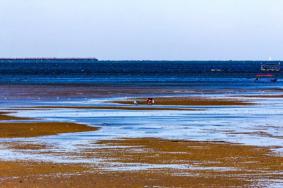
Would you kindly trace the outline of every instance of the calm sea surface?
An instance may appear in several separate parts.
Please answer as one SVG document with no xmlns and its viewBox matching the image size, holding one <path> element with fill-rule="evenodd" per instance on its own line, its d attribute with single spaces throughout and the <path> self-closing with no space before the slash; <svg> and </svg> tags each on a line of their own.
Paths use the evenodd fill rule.
<svg viewBox="0 0 283 188">
<path fill-rule="evenodd" d="M 0 83 L 3 84 L 91 84 L 124 85 L 143 85 L 147 86 L 154 85 L 192 85 L 190 86 L 214 83 L 219 85 L 219 82 L 226 84 L 237 83 L 241 85 L 250 84 L 249 79 L 254 79 L 256 74 L 261 72 L 260 67 L 262 63 L 271 63 L 269 62 L 257 62 L 241 61 L 237 62 L 231 61 L 224 62 L 216 61 L 212 62 L 192 61 L 188 62 L 172 61 L 168 62 L 164 61 L 105 61 L 83 60 L 41 60 L 0 60 Z M 278 77 L 282 78 L 282 72 L 277 74 Z"/>
</svg>

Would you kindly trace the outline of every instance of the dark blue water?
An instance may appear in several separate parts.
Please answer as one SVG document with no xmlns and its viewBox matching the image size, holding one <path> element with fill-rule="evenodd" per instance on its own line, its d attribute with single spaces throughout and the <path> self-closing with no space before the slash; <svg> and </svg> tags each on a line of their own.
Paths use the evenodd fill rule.
<svg viewBox="0 0 283 188">
<path fill-rule="evenodd" d="M 254 79 L 256 74 L 261 72 L 260 68 L 261 64 L 267 62 L 251 61 L 165 61 L 100 61 L 88 59 L 76 59 L 70 60 L 50 59 L 2 60 L 0 62 L 0 84 L 91 84 L 132 85 L 179 85 L 188 84 L 212 83 L 219 84 L 219 82 L 226 83 L 247 83 Z M 282 79 L 282 72 L 275 74 Z M 210 71 L 214 69 L 219 71 Z"/>
</svg>

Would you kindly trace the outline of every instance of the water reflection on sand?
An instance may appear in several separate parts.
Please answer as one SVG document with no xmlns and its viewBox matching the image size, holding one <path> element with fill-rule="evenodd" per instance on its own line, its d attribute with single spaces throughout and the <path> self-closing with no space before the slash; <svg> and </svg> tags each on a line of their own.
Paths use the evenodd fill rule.
<svg viewBox="0 0 283 188">
<path fill-rule="evenodd" d="M 238 94 L 234 96 L 230 94 L 208 94 L 209 97 L 218 98 L 228 98 L 231 100 L 249 99 L 257 105 L 223 106 L 185 106 L 196 110 L 161 110 L 139 110 L 103 109 L 63 108 L 65 106 L 103 106 L 107 102 L 107 106 L 111 106 L 110 101 L 114 98 L 110 98 L 67 101 L 62 100 L 54 102 L 52 101 L 36 101 L 28 105 L 29 107 L 46 105 L 51 106 L 64 106 L 61 108 L 33 109 L 18 110 L 16 115 L 20 117 L 37 118 L 42 118 L 48 121 L 64 121 L 81 123 L 101 128 L 100 130 L 92 132 L 64 134 L 59 135 L 28 139 L 29 140 L 58 146 L 62 151 L 69 152 L 78 152 L 82 142 L 86 143 L 100 140 L 104 140 L 122 138 L 139 138 L 148 137 L 168 139 L 173 139 L 203 141 L 221 141 L 249 145 L 274 147 L 278 152 L 282 151 L 283 141 L 283 127 L 281 123 L 283 111 L 283 99 L 279 98 L 247 98 L 247 96 L 242 97 Z M 170 106 L 174 108 L 178 108 L 178 106 Z M 2 154 L 6 150 L 1 150 Z"/>
</svg>

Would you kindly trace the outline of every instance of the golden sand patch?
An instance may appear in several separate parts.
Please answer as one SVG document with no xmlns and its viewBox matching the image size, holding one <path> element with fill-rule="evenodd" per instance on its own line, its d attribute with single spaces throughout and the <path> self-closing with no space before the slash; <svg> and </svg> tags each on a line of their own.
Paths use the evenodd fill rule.
<svg viewBox="0 0 283 188">
<path fill-rule="evenodd" d="M 152 172 L 139 172 L 135 171 L 131 172 L 107 172 L 97 171 L 87 172 L 80 166 L 62 165 L 57 166 L 50 164 L 31 164 L 19 168 L 22 170 L 21 174 L 27 170 L 24 168 L 29 168 L 30 170 L 34 170 L 33 175 L 24 174 L 18 178 L 1 180 L 1 186 L 9 188 L 20 187 L 25 187 L 29 188 L 32 187 L 47 188 L 51 187 L 66 188 L 72 187 L 81 188 L 105 187 L 110 188 L 125 188 L 164 187 L 205 187 L 241 187 L 249 185 L 249 183 L 232 178 L 222 177 L 213 177 L 185 176 L 180 176 L 172 175 L 166 171 Z M 20 164 L 11 165 L 17 169 Z M 18 169 L 11 174 L 17 174 Z M 34 169 L 40 169 L 39 173 L 34 173 L 39 171 Z M 59 170 L 57 174 L 55 170 Z M 2 167 L 1 163 L 0 167 Z"/>
<path fill-rule="evenodd" d="M 98 129 L 96 128 L 85 125 L 73 123 L 53 122 L 29 122 L 27 123 L 0 123 L 0 138 L 8 138 L 29 137 L 34 137 L 41 136 L 54 135 L 62 133 L 69 133 L 80 132 L 95 131 Z"/>
<path fill-rule="evenodd" d="M 9 149 L 21 151 L 28 150 L 37 150 L 35 151 L 41 150 L 45 150 L 54 148 L 54 146 L 43 144 L 31 142 L 11 142 L 7 143 L 1 143 L 1 145 L 3 145 L 9 148 Z"/>
<path fill-rule="evenodd" d="M 218 106 L 237 105 L 251 105 L 254 103 L 237 100 L 225 99 L 200 98 L 194 97 L 161 97 L 159 98 L 155 98 L 154 100 L 156 105 L 182 105 L 201 106 Z M 139 105 L 140 104 L 146 104 L 146 99 L 144 98 L 140 98 L 136 99 L 132 99 L 121 101 L 114 101 L 114 103 L 125 104 L 134 104 L 134 101 L 137 101 Z"/>
<path fill-rule="evenodd" d="M 46 175 L 54 175 L 62 173 L 62 174 L 67 173 L 79 173 L 85 171 L 87 171 L 89 168 L 83 165 L 73 164 L 64 164 L 46 163 L 42 162 L 22 161 L 11 162 L 9 161 L 1 161 L 0 164 L 0 179 L 6 177 L 6 178 L 19 177 L 35 176 Z"/>
<path fill-rule="evenodd" d="M 146 139 L 130 139 L 102 141 L 99 144 L 111 146 L 118 146 L 120 147 L 115 148 L 111 147 L 107 149 L 103 149 L 96 151 L 96 155 L 112 162 L 140 164 L 157 164 L 166 165 L 170 164 L 175 165 L 187 165 L 192 167 L 191 169 L 183 170 L 178 170 L 183 173 L 187 173 L 200 176 L 206 182 L 205 178 L 213 178 L 218 179 L 224 186 L 227 182 L 225 181 L 237 179 L 239 182 L 246 183 L 252 179 L 252 183 L 264 182 L 267 183 L 273 180 L 277 181 L 282 178 L 283 166 L 283 157 L 277 156 L 272 153 L 271 148 L 248 146 L 236 144 L 232 144 L 221 142 L 208 142 L 186 141 L 163 140 L 151 138 Z M 224 177 L 228 178 L 225 180 L 221 179 Z M 125 148 L 121 146 L 129 146 Z"/>
<path fill-rule="evenodd" d="M 122 164 L 149 164 L 153 165 L 160 164 L 185 164 L 192 167 L 185 169 L 168 169 L 166 168 L 131 171 L 111 171 L 111 168 L 106 171 L 100 168 L 98 162 L 92 165 L 74 164 L 58 164 L 46 163 L 24 162 L 0 162 L 0 168 L 3 169 L 0 173 L 1 178 L 1 185 L 8 187 L 78 187 L 149 187 L 157 186 L 164 187 L 245 187 L 260 186 L 262 182 L 267 185 L 272 181 L 280 180 L 283 169 L 282 165 L 283 161 L 282 157 L 274 156 L 269 148 L 264 148 L 219 142 L 207 142 L 185 141 L 165 140 L 147 138 L 143 139 L 130 139 L 103 141 L 95 144 L 111 147 L 99 149 L 95 148 L 81 151 L 80 155 L 90 157 L 90 154 L 100 159 L 113 162 L 118 162 Z M 23 148 L 34 148 L 29 145 Z M 129 148 L 121 147 L 119 146 L 129 146 Z"/>
<path fill-rule="evenodd" d="M 231 144 L 223 142 L 208 142 L 163 140 L 151 138 L 147 139 L 128 139 L 104 141 L 99 142 L 99 144 L 105 144 L 111 146 L 130 146 L 131 148 L 117 148 L 103 149 L 100 151 L 102 158 L 106 153 L 108 158 L 121 162 L 128 162 L 154 164 L 195 164 L 207 167 L 227 167 L 257 171 L 263 170 L 276 171 L 280 170 L 283 171 L 283 157 L 276 156 L 271 152 L 270 148 L 259 147 L 236 144 Z M 144 149 L 138 151 L 132 148 L 137 148 Z M 109 154 L 111 154 L 109 158 Z"/>
<path fill-rule="evenodd" d="M 0 120 L 2 121 L 6 120 L 4 121 L 9 120 L 31 120 L 28 118 L 24 118 L 16 117 L 11 115 L 10 116 L 8 112 L 0 112 Z"/>
</svg>

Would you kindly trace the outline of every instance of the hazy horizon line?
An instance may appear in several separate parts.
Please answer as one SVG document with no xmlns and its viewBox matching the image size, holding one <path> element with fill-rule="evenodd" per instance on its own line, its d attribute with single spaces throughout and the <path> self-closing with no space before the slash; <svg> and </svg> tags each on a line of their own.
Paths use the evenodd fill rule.
<svg viewBox="0 0 283 188">
<path fill-rule="evenodd" d="M 85 59 L 101 61 L 166 61 L 170 62 L 177 61 L 215 61 L 272 61 L 283 61 L 283 60 L 277 59 L 272 60 L 268 59 L 186 59 L 188 60 L 182 59 L 174 59 L 176 60 L 170 59 L 100 59 L 96 57 L 0 57 L 0 60 L 30 60 L 43 59 L 41 60 L 48 59 L 46 60 L 51 59 L 49 60 L 56 59 L 72 59 L 74 60 L 79 59 L 77 60 L 83 59 L 81 60 Z"/>
</svg>

